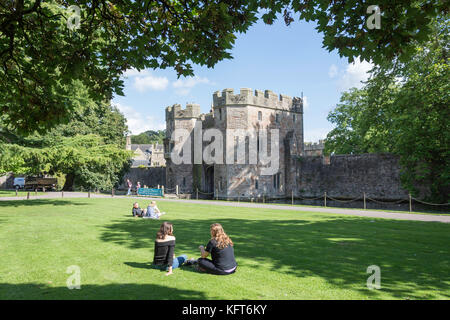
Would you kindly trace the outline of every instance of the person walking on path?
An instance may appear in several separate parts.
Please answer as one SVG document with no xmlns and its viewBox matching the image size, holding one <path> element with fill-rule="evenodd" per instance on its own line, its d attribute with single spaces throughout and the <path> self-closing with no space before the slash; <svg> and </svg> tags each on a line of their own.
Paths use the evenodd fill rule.
<svg viewBox="0 0 450 320">
<path fill-rule="evenodd" d="M 127 196 L 131 195 L 132 183 L 128 178 L 127 181 L 127 185 L 128 187 Z"/>
<path fill-rule="evenodd" d="M 141 185 L 139 181 L 138 181 L 136 185 L 136 195 L 138 195 L 138 191 L 141 187 Z"/>
</svg>

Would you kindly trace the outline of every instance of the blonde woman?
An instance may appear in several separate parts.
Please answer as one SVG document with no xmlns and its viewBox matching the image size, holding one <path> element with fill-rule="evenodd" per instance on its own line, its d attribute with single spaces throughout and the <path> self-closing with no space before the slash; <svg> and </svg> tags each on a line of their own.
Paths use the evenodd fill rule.
<svg viewBox="0 0 450 320">
<path fill-rule="evenodd" d="M 159 219 L 161 216 L 165 214 L 165 212 L 160 212 L 160 211 L 156 205 L 156 203 L 155 201 L 151 201 L 147 208 L 146 215 L 145 214 L 144 218 L 156 219 Z"/>
<path fill-rule="evenodd" d="M 165 222 L 161 224 L 160 229 L 157 233 L 154 249 L 154 254 L 153 267 L 160 269 L 166 269 L 166 276 L 173 274 L 173 269 L 177 268 L 183 264 L 187 259 L 187 255 L 182 255 L 176 258 L 174 252 L 176 238 L 173 234 L 173 226 L 170 222 Z"/>
<path fill-rule="evenodd" d="M 225 232 L 221 224 L 215 223 L 210 228 L 211 238 L 205 249 L 203 245 L 199 246 L 201 257 L 197 261 L 199 270 L 218 275 L 226 275 L 234 273 L 236 271 L 237 265 L 234 254 L 233 242 Z M 211 254 L 212 260 L 206 258 Z"/>
</svg>

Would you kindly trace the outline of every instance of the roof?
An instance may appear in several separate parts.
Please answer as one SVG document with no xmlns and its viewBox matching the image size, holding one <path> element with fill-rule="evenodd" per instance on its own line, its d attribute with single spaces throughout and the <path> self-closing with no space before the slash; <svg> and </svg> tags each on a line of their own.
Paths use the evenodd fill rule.
<svg viewBox="0 0 450 320">
<path fill-rule="evenodd" d="M 131 144 L 131 150 L 136 151 L 134 150 L 138 149 L 138 148 L 144 152 L 148 151 L 146 150 L 152 151 L 153 147 L 153 145 L 151 144 Z"/>
<path fill-rule="evenodd" d="M 131 150 L 135 151 L 135 150 L 139 148 L 141 151 L 146 152 L 147 152 L 147 150 L 151 152 L 152 151 L 155 149 L 163 150 L 164 147 L 163 144 L 158 144 L 158 143 L 156 144 L 131 144 Z"/>
</svg>

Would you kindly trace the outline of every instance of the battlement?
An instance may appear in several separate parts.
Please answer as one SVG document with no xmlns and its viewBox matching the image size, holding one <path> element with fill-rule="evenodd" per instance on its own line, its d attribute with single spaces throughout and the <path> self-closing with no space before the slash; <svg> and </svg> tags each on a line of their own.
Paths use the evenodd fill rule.
<svg viewBox="0 0 450 320">
<path fill-rule="evenodd" d="M 211 111 L 210 113 L 205 114 L 201 114 L 200 119 L 202 122 L 203 128 L 205 129 L 209 128 L 213 128 L 215 126 L 214 115 Z"/>
<path fill-rule="evenodd" d="M 313 142 L 315 143 L 309 142 L 304 142 L 304 147 L 305 151 L 310 150 L 323 150 L 325 146 L 324 145 L 324 140 L 319 140 L 319 142 Z"/>
<path fill-rule="evenodd" d="M 301 98 L 296 97 L 292 98 L 289 96 L 281 94 L 279 96 L 271 90 L 265 90 L 264 92 L 260 90 L 254 90 L 254 94 L 250 88 L 241 88 L 239 94 L 235 94 L 233 89 L 228 88 L 221 91 L 223 92 L 217 91 L 213 94 L 213 107 L 217 107 L 229 105 L 251 105 L 269 108 L 293 111 L 299 112 L 303 112 L 303 102 Z"/>
<path fill-rule="evenodd" d="M 170 119 L 183 118 L 196 118 L 200 117 L 201 113 L 199 104 L 187 104 L 185 109 L 182 109 L 182 106 L 179 104 L 173 104 L 175 105 L 166 107 L 166 120 Z"/>
</svg>

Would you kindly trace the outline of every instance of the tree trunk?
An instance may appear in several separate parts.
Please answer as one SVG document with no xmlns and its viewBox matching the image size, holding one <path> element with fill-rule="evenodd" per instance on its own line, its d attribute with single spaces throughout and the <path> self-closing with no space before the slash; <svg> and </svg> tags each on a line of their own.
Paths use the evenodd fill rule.
<svg viewBox="0 0 450 320">
<path fill-rule="evenodd" d="M 62 190 L 65 191 L 71 191 L 73 190 L 74 174 L 72 173 L 67 173 L 65 183 Z"/>
</svg>

